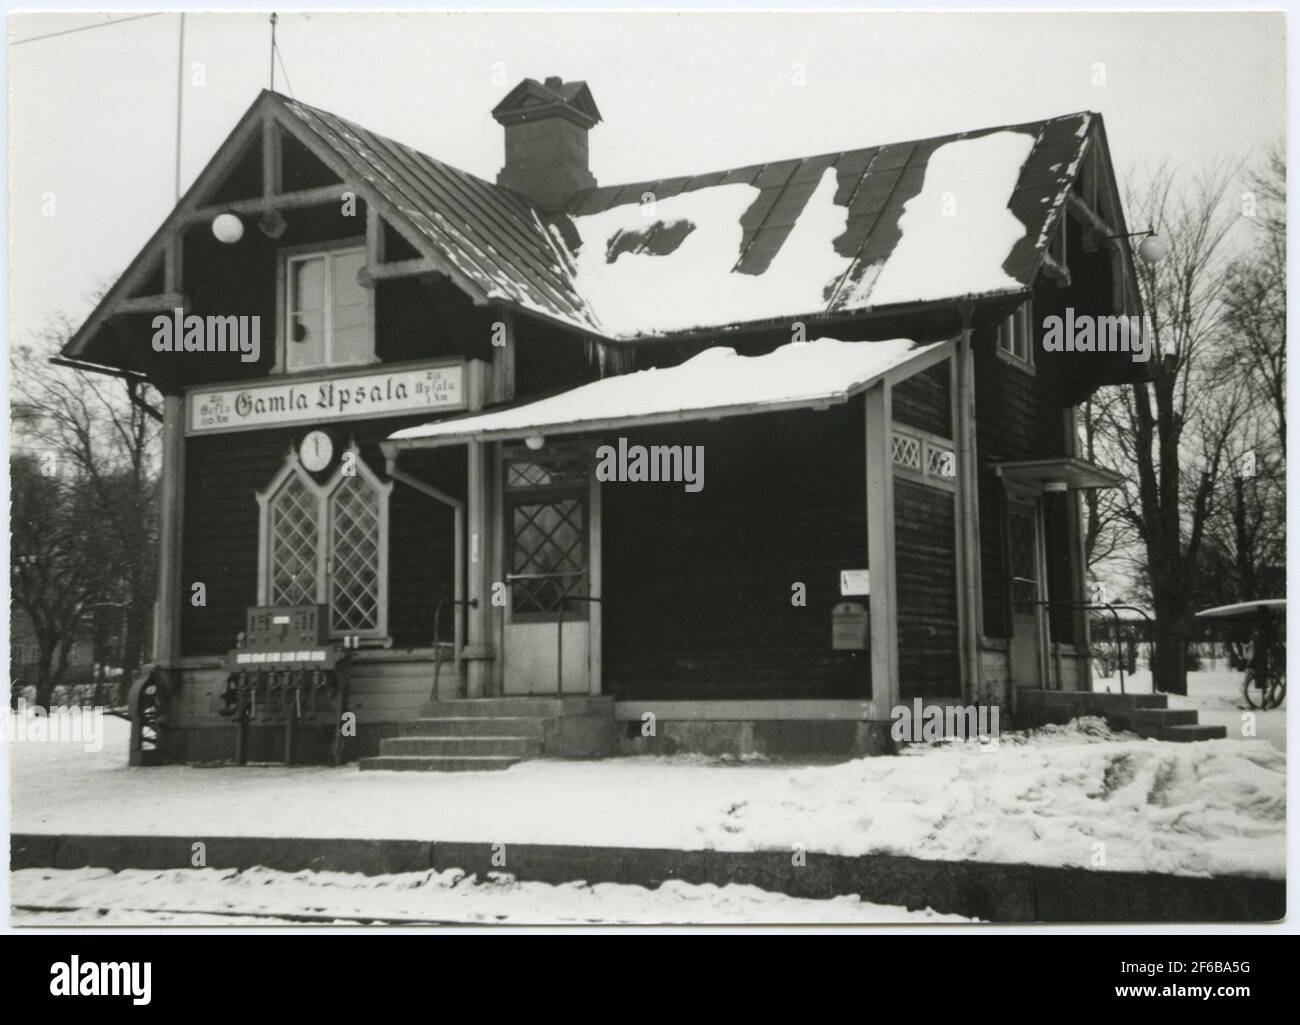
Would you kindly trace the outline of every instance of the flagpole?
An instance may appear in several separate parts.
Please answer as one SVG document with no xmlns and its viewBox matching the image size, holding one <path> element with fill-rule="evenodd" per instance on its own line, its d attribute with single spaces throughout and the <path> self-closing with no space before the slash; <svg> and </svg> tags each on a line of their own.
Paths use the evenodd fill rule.
<svg viewBox="0 0 1300 1025">
<path fill-rule="evenodd" d="M 176 113 L 175 174 L 174 188 L 176 201 L 179 202 L 181 194 L 181 158 L 182 136 L 183 92 L 184 68 L 184 42 L 185 14 L 181 11 L 179 21 L 178 48 L 178 67 Z"/>
</svg>

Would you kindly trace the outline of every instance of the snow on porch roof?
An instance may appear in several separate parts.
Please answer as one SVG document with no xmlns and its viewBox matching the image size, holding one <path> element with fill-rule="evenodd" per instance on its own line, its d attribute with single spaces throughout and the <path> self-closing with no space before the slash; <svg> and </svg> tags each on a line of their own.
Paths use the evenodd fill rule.
<svg viewBox="0 0 1300 1025">
<path fill-rule="evenodd" d="M 945 357 L 953 346 L 952 340 L 923 344 L 906 339 L 851 343 L 825 337 L 808 343 L 790 343 L 762 356 L 742 356 L 730 347 L 713 347 L 673 367 L 646 369 L 585 384 L 563 393 L 510 408 L 397 430 L 382 446 L 387 451 L 520 437 L 531 434 L 573 434 L 585 431 L 724 417 L 842 403 L 883 377 L 904 378 Z"/>
</svg>

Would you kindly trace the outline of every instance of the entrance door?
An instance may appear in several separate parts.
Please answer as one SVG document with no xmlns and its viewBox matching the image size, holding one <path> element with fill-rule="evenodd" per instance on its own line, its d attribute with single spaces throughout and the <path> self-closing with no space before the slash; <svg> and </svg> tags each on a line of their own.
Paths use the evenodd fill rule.
<svg viewBox="0 0 1300 1025">
<path fill-rule="evenodd" d="M 529 455 L 525 457 L 507 457 L 504 462 L 505 568 L 510 601 L 505 612 L 503 683 L 504 694 L 587 694 L 590 690 L 590 602 L 580 600 L 590 596 L 590 512 L 587 461 L 582 455 Z"/>
<path fill-rule="evenodd" d="M 1036 503 L 1011 499 L 1008 503 L 1008 534 L 1012 603 L 1012 673 L 1014 685 L 1021 688 L 1041 688 L 1043 684 L 1043 647 L 1042 643 L 1045 608 L 1037 603 L 1045 600 L 1046 593 L 1044 568 L 1041 553 L 1038 511 Z"/>
</svg>

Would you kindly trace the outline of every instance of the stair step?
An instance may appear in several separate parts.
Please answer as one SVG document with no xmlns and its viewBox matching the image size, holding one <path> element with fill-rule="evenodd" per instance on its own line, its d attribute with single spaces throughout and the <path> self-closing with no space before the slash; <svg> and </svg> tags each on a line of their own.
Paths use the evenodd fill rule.
<svg viewBox="0 0 1300 1025">
<path fill-rule="evenodd" d="M 484 771 L 503 770 L 520 762 L 521 758 L 494 755 L 440 756 L 400 756 L 383 755 L 375 757 L 361 758 L 360 771 Z"/>
<path fill-rule="evenodd" d="M 497 698 L 463 698 L 427 702 L 421 706 L 421 716 L 430 718 L 463 717 L 494 718 L 499 717 L 551 717 L 586 714 L 599 715 L 612 714 L 613 698 L 608 696 L 573 695 L 569 696 L 520 696 Z"/>
<path fill-rule="evenodd" d="M 1154 727 L 1198 724 L 1198 712 L 1194 709 L 1142 708 L 1134 708 L 1108 713 L 1108 716 L 1118 728 L 1127 728 L 1131 726 L 1141 726 Z"/>
<path fill-rule="evenodd" d="M 444 717 L 426 717 L 410 721 L 404 725 L 403 735 L 415 737 L 444 737 L 493 735 L 502 737 L 541 738 L 544 734 L 546 719 L 541 717 L 505 716 L 448 716 Z"/>
<path fill-rule="evenodd" d="M 540 738 L 532 737 L 478 735 L 442 737 L 408 736 L 386 739 L 380 742 L 380 756 L 467 756 L 488 755 L 521 758 L 540 756 L 542 745 Z"/>
<path fill-rule="evenodd" d="M 1196 725 L 1177 725 L 1162 727 L 1150 734 L 1156 740 L 1175 742 L 1192 742 L 1219 739 L 1225 739 L 1227 735 L 1227 727 L 1220 725 L 1212 725 L 1198 724 Z"/>
</svg>

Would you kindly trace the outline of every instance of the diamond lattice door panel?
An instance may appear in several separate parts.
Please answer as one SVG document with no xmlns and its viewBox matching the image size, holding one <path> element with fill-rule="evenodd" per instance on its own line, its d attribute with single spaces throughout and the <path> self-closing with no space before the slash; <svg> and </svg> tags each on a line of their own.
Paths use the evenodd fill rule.
<svg viewBox="0 0 1300 1025">
<path fill-rule="evenodd" d="M 330 560 L 330 586 L 331 630 L 338 632 L 362 632 L 379 629 L 381 524 L 379 490 L 360 475 L 344 478 L 331 497 Z"/>
<path fill-rule="evenodd" d="M 290 606 L 315 603 L 317 598 L 318 546 L 318 498 L 303 479 L 295 474 L 288 477 L 273 499 L 270 519 L 271 569 L 270 604 Z"/>
<path fill-rule="evenodd" d="M 563 597 L 580 592 L 585 570 L 583 526 L 583 502 L 574 498 L 548 502 L 515 504 L 513 512 L 513 574 L 523 578 L 514 580 L 513 606 L 516 612 L 550 613 L 559 611 Z"/>
</svg>

